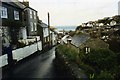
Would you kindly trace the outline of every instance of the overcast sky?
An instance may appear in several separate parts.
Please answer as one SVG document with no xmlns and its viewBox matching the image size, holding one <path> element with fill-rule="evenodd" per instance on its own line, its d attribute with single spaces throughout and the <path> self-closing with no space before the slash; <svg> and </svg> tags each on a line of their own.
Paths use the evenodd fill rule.
<svg viewBox="0 0 120 80">
<path fill-rule="evenodd" d="M 50 14 L 51 25 L 53 26 L 70 25 L 74 25 L 76 26 L 80 24 L 85 22 L 92 21 L 106 17 L 110 17 L 118 14 L 118 1 L 120 0 L 29 0 L 30 4 L 30 8 L 31 7 L 37 10 L 38 12 L 39 17 L 43 22 L 47 23 L 47 12 L 51 13 Z M 23 0 L 19 0 L 21 1 Z"/>
</svg>

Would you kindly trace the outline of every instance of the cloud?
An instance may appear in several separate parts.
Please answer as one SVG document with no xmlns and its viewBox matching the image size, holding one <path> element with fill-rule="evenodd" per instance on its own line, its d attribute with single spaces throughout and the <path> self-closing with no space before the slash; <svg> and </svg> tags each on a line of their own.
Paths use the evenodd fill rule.
<svg viewBox="0 0 120 80">
<path fill-rule="evenodd" d="M 38 11 L 38 16 L 39 14 L 40 19 L 47 23 L 47 12 L 50 12 L 51 21 L 51 25 L 77 25 L 83 22 L 94 20 L 96 20 L 100 18 L 103 18 L 108 16 L 112 16 L 116 15 L 118 10 L 116 9 L 118 9 L 117 5 L 119 0 L 29 0 L 30 2 L 30 6 Z"/>
</svg>

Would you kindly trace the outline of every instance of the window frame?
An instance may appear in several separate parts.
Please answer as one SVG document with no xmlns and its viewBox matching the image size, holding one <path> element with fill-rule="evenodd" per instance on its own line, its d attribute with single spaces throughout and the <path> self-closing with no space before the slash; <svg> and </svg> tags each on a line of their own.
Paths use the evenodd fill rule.
<svg viewBox="0 0 120 80">
<path fill-rule="evenodd" d="M 19 20 L 20 19 L 19 15 L 19 11 L 15 10 L 14 11 L 14 18 L 15 20 Z"/>
<path fill-rule="evenodd" d="M 30 10 L 30 18 L 33 18 L 32 14 L 32 10 L 30 8 L 29 12 Z"/>
<path fill-rule="evenodd" d="M 2 6 L 0 8 L 1 14 L 1 18 L 8 18 L 8 9 L 6 7 Z"/>
<path fill-rule="evenodd" d="M 37 31 L 37 23 L 34 23 L 34 30 Z"/>
<path fill-rule="evenodd" d="M 32 31 L 34 31 L 33 24 L 33 22 L 30 22 L 31 30 Z"/>
<path fill-rule="evenodd" d="M 36 11 L 34 11 L 34 19 L 36 19 Z"/>
</svg>

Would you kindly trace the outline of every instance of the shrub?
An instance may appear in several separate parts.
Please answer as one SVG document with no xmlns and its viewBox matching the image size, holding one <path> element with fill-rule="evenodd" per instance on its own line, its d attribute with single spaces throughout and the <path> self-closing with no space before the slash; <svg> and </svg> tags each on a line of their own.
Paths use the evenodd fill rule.
<svg viewBox="0 0 120 80">
<path fill-rule="evenodd" d="M 103 49 L 97 49 L 99 50 L 94 50 L 92 51 L 84 57 L 83 62 L 90 65 L 91 66 L 95 68 L 99 71 L 100 70 L 104 70 L 105 69 L 110 70 L 112 66 L 113 67 L 115 65 L 108 65 L 110 64 L 114 64 L 115 60 L 114 53 L 109 50 Z"/>
<path fill-rule="evenodd" d="M 93 50 L 95 49 L 91 50 L 91 52 L 87 54 L 86 54 L 83 52 L 82 51 L 78 54 L 73 48 L 69 47 L 66 46 L 68 45 L 61 45 L 58 47 L 59 51 L 61 51 L 63 55 L 65 55 L 69 61 L 72 61 L 79 65 L 79 67 L 83 69 L 88 76 L 90 78 L 94 78 L 109 79 L 107 78 L 111 79 L 116 78 L 114 79 L 119 79 L 120 77 L 120 54 L 116 54 L 111 51 L 108 49 L 97 49 Z"/>
<path fill-rule="evenodd" d="M 73 62 L 74 61 L 75 62 L 76 61 L 76 57 L 78 53 L 73 49 L 69 47 L 66 45 L 60 45 L 57 47 L 62 54 L 66 56 L 68 60 Z"/>
<path fill-rule="evenodd" d="M 86 64 L 82 63 L 78 66 L 83 69 L 88 76 L 91 74 L 94 74 L 95 73 L 95 69 L 94 69 L 90 66 Z"/>
<path fill-rule="evenodd" d="M 22 42 L 18 42 L 17 44 L 18 48 L 22 48 L 26 46 L 26 44 Z"/>
<path fill-rule="evenodd" d="M 111 73 L 105 70 L 106 71 L 101 71 L 100 74 L 95 78 L 104 79 L 108 79 L 106 80 L 110 79 L 108 80 L 113 80 L 114 77 L 113 76 Z"/>
</svg>

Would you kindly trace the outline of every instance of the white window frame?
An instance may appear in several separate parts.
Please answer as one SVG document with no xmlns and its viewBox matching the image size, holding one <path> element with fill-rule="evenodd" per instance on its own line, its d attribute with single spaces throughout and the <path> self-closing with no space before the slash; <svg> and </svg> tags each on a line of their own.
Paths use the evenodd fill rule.
<svg viewBox="0 0 120 80">
<path fill-rule="evenodd" d="M 30 22 L 31 30 L 32 31 L 34 31 L 33 24 L 33 22 Z"/>
<path fill-rule="evenodd" d="M 30 8 L 29 12 L 30 10 L 30 18 L 32 18 L 32 10 Z"/>
<path fill-rule="evenodd" d="M 14 10 L 14 18 L 15 20 L 19 20 L 19 11 Z"/>
<path fill-rule="evenodd" d="M 7 8 L 5 7 L 0 7 L 1 17 L 2 18 L 8 18 Z"/>
<path fill-rule="evenodd" d="M 29 10 L 31 15 L 32 15 L 32 10 L 31 9 Z"/>
<path fill-rule="evenodd" d="M 34 23 L 34 30 L 37 31 L 37 23 Z"/>
<path fill-rule="evenodd" d="M 36 19 L 36 12 L 34 10 L 34 19 Z"/>
<path fill-rule="evenodd" d="M 30 13 L 30 18 L 32 18 L 32 15 Z"/>
</svg>

